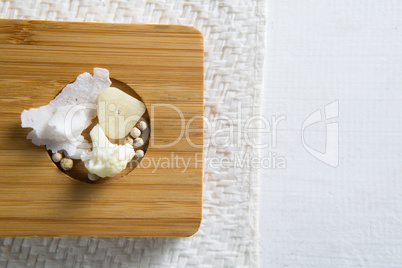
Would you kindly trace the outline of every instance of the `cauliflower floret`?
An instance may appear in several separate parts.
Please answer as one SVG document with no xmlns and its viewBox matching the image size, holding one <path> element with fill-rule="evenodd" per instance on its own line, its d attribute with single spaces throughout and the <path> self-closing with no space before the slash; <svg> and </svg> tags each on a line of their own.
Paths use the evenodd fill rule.
<svg viewBox="0 0 402 268">
<path fill-rule="evenodd" d="M 88 153 L 85 152 L 81 154 L 81 160 L 83 161 L 86 168 L 89 172 L 103 178 L 106 177 L 112 177 L 116 175 L 126 168 L 128 162 L 134 157 L 135 153 L 133 146 L 129 144 L 121 145 L 113 144 L 109 141 L 101 127 L 97 124 L 91 131 L 90 134 L 92 141 L 92 151 Z"/>
</svg>

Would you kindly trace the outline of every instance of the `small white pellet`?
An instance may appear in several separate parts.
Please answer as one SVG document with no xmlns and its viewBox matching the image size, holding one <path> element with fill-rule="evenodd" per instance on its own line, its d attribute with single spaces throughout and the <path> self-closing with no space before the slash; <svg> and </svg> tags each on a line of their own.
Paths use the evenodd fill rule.
<svg viewBox="0 0 402 268">
<path fill-rule="evenodd" d="M 92 181 L 94 181 L 98 180 L 99 177 L 97 175 L 90 173 L 88 173 L 88 179 Z"/>
<path fill-rule="evenodd" d="M 135 138 L 135 139 L 133 143 L 134 148 L 136 148 L 141 147 L 144 143 L 143 139 L 141 138 Z"/>
<path fill-rule="evenodd" d="M 139 159 L 143 158 L 144 154 L 144 151 L 142 150 L 136 150 L 135 154 L 135 158 L 138 159 Z"/>
<path fill-rule="evenodd" d="M 66 171 L 71 170 L 73 167 L 73 160 L 69 158 L 63 158 L 62 160 L 61 158 L 60 164 L 61 168 Z"/>
<path fill-rule="evenodd" d="M 146 129 L 147 129 L 147 125 L 145 121 L 140 121 L 137 125 L 138 129 L 142 131 Z"/>
<path fill-rule="evenodd" d="M 139 129 L 136 127 L 135 127 L 131 130 L 130 134 L 133 138 L 137 138 L 141 136 L 141 132 L 140 129 Z"/>
<path fill-rule="evenodd" d="M 128 144 L 133 145 L 133 140 L 134 142 L 133 138 L 129 137 L 126 137 L 124 141 L 124 144 Z"/>
<path fill-rule="evenodd" d="M 62 154 L 57 152 L 58 153 L 54 153 L 52 156 L 52 160 L 57 163 L 58 162 L 60 162 L 62 158 Z"/>
</svg>

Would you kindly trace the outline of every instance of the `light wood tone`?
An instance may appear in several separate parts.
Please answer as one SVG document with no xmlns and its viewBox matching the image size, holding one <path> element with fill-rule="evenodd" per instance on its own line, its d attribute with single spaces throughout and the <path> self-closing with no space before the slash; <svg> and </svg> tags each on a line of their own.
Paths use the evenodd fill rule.
<svg viewBox="0 0 402 268">
<path fill-rule="evenodd" d="M 16 20 L 0 20 L 0 236 L 189 236 L 197 232 L 201 219 L 202 193 L 202 164 L 203 120 L 195 120 L 191 126 L 194 132 L 189 132 L 190 141 L 198 146 L 192 146 L 184 136 L 178 143 L 167 148 L 157 148 L 172 141 L 181 134 L 181 122 L 176 111 L 164 108 L 150 109 L 154 104 L 170 104 L 181 110 L 186 123 L 193 117 L 203 115 L 203 38 L 201 33 L 193 27 L 180 26 L 52 22 Z M 25 137 L 30 130 L 20 128 L 20 113 L 25 109 L 45 105 L 67 84 L 73 81 L 79 73 L 92 72 L 93 67 L 102 67 L 109 69 L 111 77 L 127 84 L 141 96 L 147 107 L 152 121 L 151 135 L 155 143 L 149 146 L 146 157 L 150 159 L 171 159 L 177 156 L 189 161 L 189 168 L 183 173 L 183 166 L 171 166 L 167 168 L 156 168 L 155 163 L 149 162 L 148 168 L 136 168 L 122 179 L 109 183 L 93 185 L 75 181 L 57 169 L 50 159 L 44 147 L 36 147 Z"/>
</svg>

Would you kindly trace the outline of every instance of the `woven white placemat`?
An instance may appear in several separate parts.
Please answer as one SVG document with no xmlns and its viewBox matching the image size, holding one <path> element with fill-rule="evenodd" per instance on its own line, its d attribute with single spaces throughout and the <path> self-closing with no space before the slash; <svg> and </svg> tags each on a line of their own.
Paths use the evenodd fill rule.
<svg viewBox="0 0 402 268">
<path fill-rule="evenodd" d="M 187 238 L 96 238 L 86 237 L 0 238 L 0 267 L 181 267 L 258 267 L 258 233 L 257 229 L 258 195 L 258 175 L 247 160 L 257 155 L 256 149 L 245 140 L 245 135 L 236 135 L 243 130 L 247 119 L 259 114 L 265 32 L 265 0 L 231 1 L 221 1 L 205 0 L 201 1 L 165 0 L 132 1 L 118 0 L 78 0 L 64 1 L 54 0 L 0 1 L 0 18 L 137 23 L 151 23 L 192 25 L 201 30 L 205 39 L 205 118 L 211 123 L 212 131 L 206 134 L 205 142 L 209 144 L 205 151 L 204 167 L 203 218 L 200 229 L 194 236 Z M 232 124 L 234 136 L 228 146 L 220 146 L 231 136 L 227 130 L 217 135 L 216 130 L 228 128 Z M 230 159 L 229 168 L 226 160 L 221 167 L 211 159 Z M 225 118 L 231 118 L 230 123 Z"/>
</svg>

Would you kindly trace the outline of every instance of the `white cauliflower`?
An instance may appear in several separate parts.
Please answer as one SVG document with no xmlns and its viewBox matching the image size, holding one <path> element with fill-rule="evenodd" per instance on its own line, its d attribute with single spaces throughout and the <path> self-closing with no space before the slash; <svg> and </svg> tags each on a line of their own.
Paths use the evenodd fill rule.
<svg viewBox="0 0 402 268">
<path fill-rule="evenodd" d="M 101 127 L 97 124 L 91 131 L 90 134 L 92 141 L 92 151 L 88 153 L 85 152 L 81 154 L 81 159 L 84 163 L 87 170 L 91 173 L 103 178 L 106 177 L 112 177 L 120 173 L 124 169 L 126 168 L 128 162 L 134 157 L 135 153 L 133 146 L 129 144 L 121 145 L 113 144 L 109 141 Z"/>
</svg>

